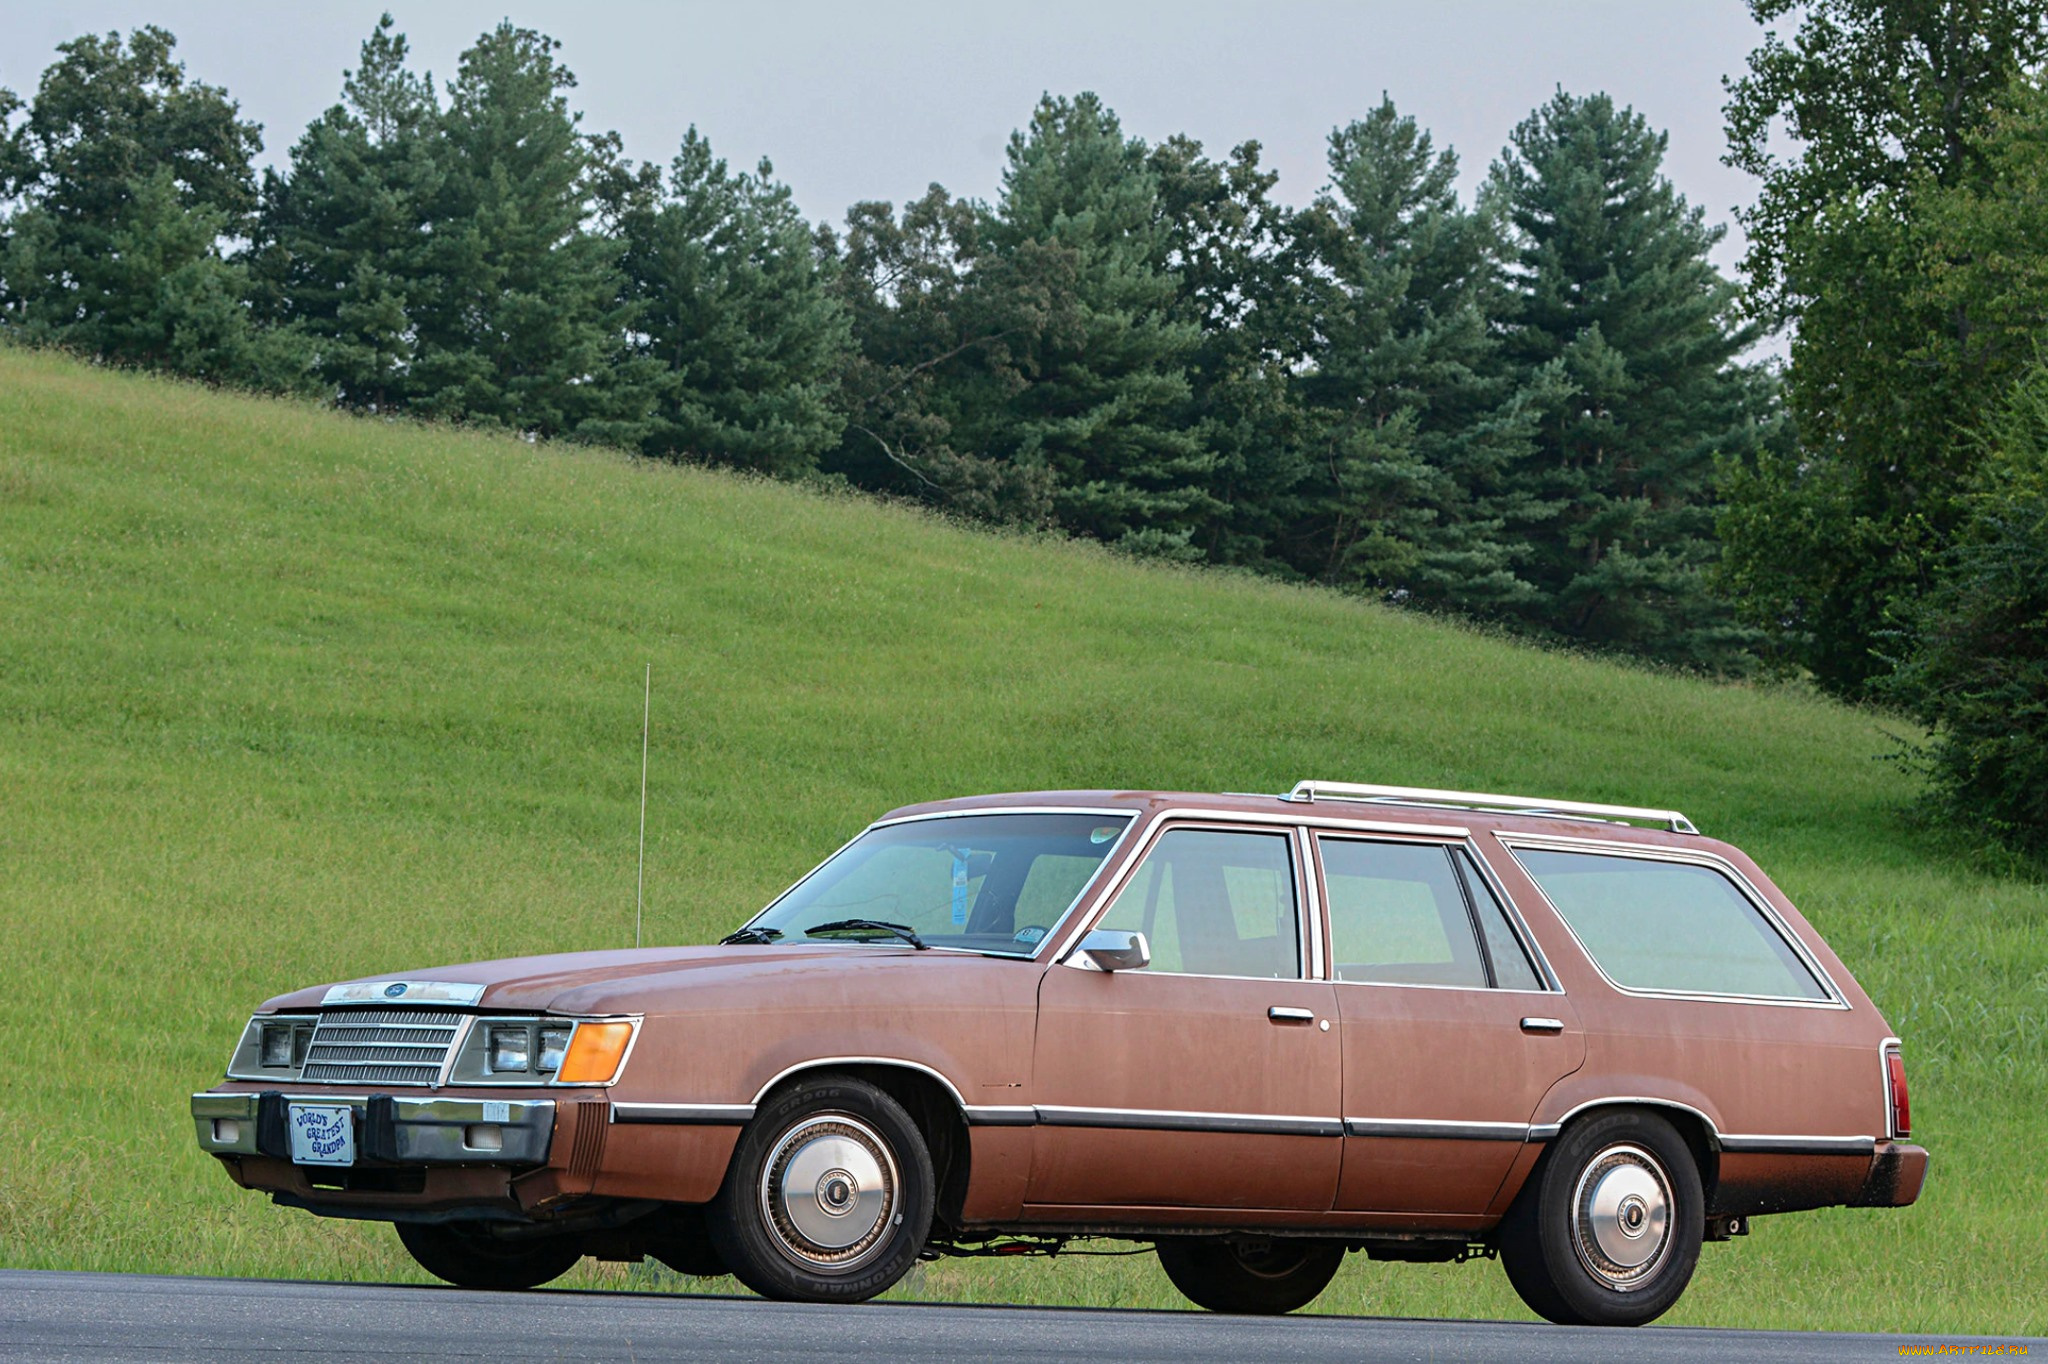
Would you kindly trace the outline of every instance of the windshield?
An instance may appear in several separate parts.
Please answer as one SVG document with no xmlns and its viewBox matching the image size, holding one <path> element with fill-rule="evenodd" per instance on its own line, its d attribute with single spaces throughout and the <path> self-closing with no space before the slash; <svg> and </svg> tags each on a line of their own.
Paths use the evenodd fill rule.
<svg viewBox="0 0 2048 1364">
<path fill-rule="evenodd" d="M 899 928 L 929 946 L 1029 956 L 1075 902 L 1127 826 L 1130 816 L 1083 812 L 993 814 L 916 820 L 868 830 L 756 918 L 735 937 L 756 941 L 875 941 L 901 947 L 909 941 Z"/>
</svg>

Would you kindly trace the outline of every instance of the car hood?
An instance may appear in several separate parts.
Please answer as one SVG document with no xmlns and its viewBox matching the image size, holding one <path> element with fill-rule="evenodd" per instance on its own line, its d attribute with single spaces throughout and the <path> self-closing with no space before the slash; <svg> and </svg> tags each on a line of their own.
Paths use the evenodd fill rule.
<svg viewBox="0 0 2048 1364">
<path fill-rule="evenodd" d="M 676 987 L 803 975 L 837 975 L 874 968 L 876 956 L 902 958 L 916 955 L 911 948 L 880 945 L 805 944 L 648 948 L 543 955 L 381 973 L 335 984 L 405 982 L 416 990 L 424 984 L 482 986 L 478 1008 L 578 1014 L 637 1011 L 662 1007 Z M 265 1012 L 319 1007 L 330 986 L 320 985 L 271 998 L 262 1007 Z M 403 1007 L 403 995 L 390 1003 Z"/>
</svg>

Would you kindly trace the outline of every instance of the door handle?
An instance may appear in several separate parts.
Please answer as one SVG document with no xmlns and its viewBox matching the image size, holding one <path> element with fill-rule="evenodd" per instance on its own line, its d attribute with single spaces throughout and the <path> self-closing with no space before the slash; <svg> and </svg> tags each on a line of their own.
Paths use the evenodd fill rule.
<svg viewBox="0 0 2048 1364">
<path fill-rule="evenodd" d="M 1520 1019 L 1520 1026 L 1523 1031 L 1533 1033 L 1561 1033 L 1564 1029 L 1563 1021 L 1555 1018 L 1531 1016 Z"/>
<path fill-rule="evenodd" d="M 1267 1011 L 1268 1020 L 1277 1023 L 1294 1023 L 1303 1024 L 1312 1023 L 1315 1017 L 1312 1010 L 1304 1008 L 1281 1006 L 1270 1006 Z"/>
</svg>

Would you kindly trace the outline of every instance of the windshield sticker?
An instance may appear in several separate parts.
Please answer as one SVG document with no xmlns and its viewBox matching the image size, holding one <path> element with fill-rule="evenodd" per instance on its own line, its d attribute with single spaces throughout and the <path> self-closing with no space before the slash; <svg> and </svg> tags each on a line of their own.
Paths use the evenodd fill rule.
<svg viewBox="0 0 2048 1364">
<path fill-rule="evenodd" d="M 1102 826 L 1094 829 L 1090 835 L 1090 843 L 1098 845 L 1112 841 L 1120 831 L 1120 826 Z"/>
<path fill-rule="evenodd" d="M 968 911 L 968 886 L 969 850 L 957 849 L 953 851 L 952 872 L 952 902 L 951 921 L 956 926 L 963 926 L 967 923 Z"/>
</svg>

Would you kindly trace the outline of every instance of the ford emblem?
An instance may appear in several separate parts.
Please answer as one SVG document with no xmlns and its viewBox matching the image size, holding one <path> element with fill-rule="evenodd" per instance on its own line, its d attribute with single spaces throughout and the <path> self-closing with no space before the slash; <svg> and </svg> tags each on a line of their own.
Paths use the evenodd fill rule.
<svg viewBox="0 0 2048 1364">
<path fill-rule="evenodd" d="M 403 996 L 407 991 L 408 987 L 406 983 L 398 982 L 387 986 L 383 992 L 385 997 L 395 999 Z"/>
</svg>

